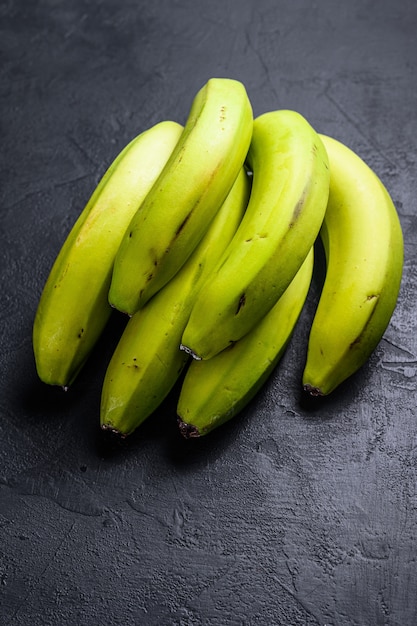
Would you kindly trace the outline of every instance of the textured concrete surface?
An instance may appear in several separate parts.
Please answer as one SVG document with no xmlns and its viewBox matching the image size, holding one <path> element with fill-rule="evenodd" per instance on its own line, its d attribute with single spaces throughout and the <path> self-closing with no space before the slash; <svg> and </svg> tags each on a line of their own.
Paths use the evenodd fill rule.
<svg viewBox="0 0 417 626">
<path fill-rule="evenodd" d="M 1 304 L 0 315 L 0 623 L 9 626 L 217 625 L 412 626 L 416 623 L 417 432 L 416 409 L 417 367 L 417 307 L 416 112 L 417 4 L 411 0 L 292 1 L 275 0 L 192 0 L 32 2 L 7 0 L 0 5 L 1 182 L 0 211 Z M 300 402 L 300 380 L 308 331 L 318 292 L 313 290 L 287 353 L 271 379 L 242 415 L 204 440 L 184 442 L 177 432 L 174 400 L 170 398 L 124 449 L 103 448 L 98 432 L 99 396 L 105 368 L 121 329 L 119 318 L 112 322 L 75 386 L 66 394 L 41 384 L 36 377 L 31 345 L 31 329 L 39 295 L 57 251 L 107 165 L 133 136 L 163 118 L 184 122 L 193 95 L 208 78 L 219 74 L 244 81 L 257 115 L 272 108 L 293 108 L 304 114 L 317 129 L 345 141 L 375 169 L 389 188 L 400 214 L 405 240 L 404 280 L 397 308 L 384 338 L 367 365 L 330 399 L 312 408 Z"/>
</svg>

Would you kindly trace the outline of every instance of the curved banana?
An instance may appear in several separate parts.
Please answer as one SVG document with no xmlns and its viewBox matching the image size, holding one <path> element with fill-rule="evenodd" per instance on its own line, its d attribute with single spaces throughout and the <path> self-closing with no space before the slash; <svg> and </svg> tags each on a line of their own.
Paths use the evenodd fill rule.
<svg viewBox="0 0 417 626">
<path fill-rule="evenodd" d="M 33 347 L 38 375 L 45 383 L 66 388 L 72 384 L 109 319 L 112 310 L 108 302 L 108 293 L 114 259 L 121 240 L 132 216 L 164 166 L 178 141 L 183 129 L 181 125 L 171 121 L 163 121 L 140 134 L 123 149 L 104 174 L 87 204 L 72 228 L 53 265 L 41 295 L 35 317 L 33 331 Z"/>
<path fill-rule="evenodd" d="M 241 220 L 249 198 L 250 179 L 242 168 L 229 194 L 196 249 L 178 273 L 149 302 L 130 318 L 108 366 L 103 384 L 100 415 L 101 427 L 123 436 L 130 434 L 148 417 L 153 413 L 173 387 L 190 356 L 179 350 L 180 340 L 193 302 L 202 282 L 235 232 Z"/>
<path fill-rule="evenodd" d="M 329 176 L 327 155 L 318 135 L 305 118 L 295 111 L 278 110 L 263 114 L 254 120 L 252 139 L 247 160 L 253 175 L 253 186 L 247 211 L 235 236 L 199 294 L 182 338 L 182 349 L 190 352 L 195 358 L 206 359 L 210 358 L 248 333 L 273 306 L 285 290 L 305 259 L 319 232 L 324 215 L 328 196 Z"/>
<path fill-rule="evenodd" d="M 252 132 L 253 118 L 251 105 L 243 84 L 233 79 L 212 78 L 202 87 L 193 100 L 182 137 L 163 171 L 129 226 L 116 257 L 108 301 L 116 308 L 131 315 L 174 276 L 197 245 L 215 214 L 225 199 L 245 160 Z"/>
<path fill-rule="evenodd" d="M 379 178 L 361 158 L 345 145 L 335 139 L 321 135 L 329 156 L 330 170 L 330 195 L 321 233 L 326 255 L 327 264 L 325 281 L 310 332 L 307 356 L 302 382 L 305 390 L 313 396 L 329 394 L 364 364 L 380 341 L 394 311 L 400 287 L 403 263 L 403 237 L 398 215 L 391 198 Z"/>
<path fill-rule="evenodd" d="M 253 329 L 241 339 L 209 360 L 193 360 L 187 370 L 181 389 L 177 407 L 178 420 L 180 431 L 185 438 L 198 437 L 206 434 L 232 418 L 244 408 L 260 389 L 276 366 L 283 355 L 304 305 L 309 289 L 312 277 L 314 258 L 313 247 L 290 284 L 275 305 Z"/>
</svg>

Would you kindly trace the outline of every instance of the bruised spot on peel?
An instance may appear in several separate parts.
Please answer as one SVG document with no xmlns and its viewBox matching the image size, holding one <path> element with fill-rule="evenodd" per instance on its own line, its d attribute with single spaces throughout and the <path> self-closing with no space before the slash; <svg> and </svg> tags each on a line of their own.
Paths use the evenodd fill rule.
<svg viewBox="0 0 417 626">
<path fill-rule="evenodd" d="M 268 233 L 264 232 L 260 232 L 262 233 L 255 233 L 254 235 L 247 239 L 245 239 L 245 243 L 250 243 L 265 239 L 269 238 L 268 237 Z"/>
<path fill-rule="evenodd" d="M 240 297 L 235 315 L 237 315 L 245 304 L 246 302 L 246 295 L 243 293 Z"/>
<path fill-rule="evenodd" d="M 296 204 L 294 208 L 294 209 L 289 227 L 291 228 L 296 224 L 297 220 L 302 212 L 305 202 L 307 193 L 304 190 L 303 192 Z"/>
<path fill-rule="evenodd" d="M 122 362 L 121 364 L 122 366 L 127 368 L 128 369 L 136 369 L 134 370 L 140 369 L 140 367 L 136 362 L 136 358 L 133 358 L 133 363 Z"/>
<path fill-rule="evenodd" d="M 186 225 L 192 214 L 192 211 L 190 211 L 185 217 L 181 224 L 178 227 L 175 232 L 175 235 L 177 238 Z"/>
<path fill-rule="evenodd" d="M 359 336 L 354 339 L 349 345 L 349 350 L 351 350 L 355 348 L 355 346 L 360 345 L 361 341 L 363 338 L 363 331 Z"/>
<path fill-rule="evenodd" d="M 299 217 L 302 213 L 304 207 L 309 194 L 310 185 L 310 181 L 308 181 L 299 198 L 295 205 L 289 226 L 290 229 L 295 225 Z"/>
<path fill-rule="evenodd" d="M 367 297 L 367 301 L 377 300 L 371 311 L 366 323 L 362 329 L 361 333 L 351 342 L 349 346 L 349 350 L 351 350 L 358 346 L 364 338 L 366 334 L 366 331 L 378 307 L 378 303 L 379 297 L 378 295 L 371 295 Z"/>
</svg>

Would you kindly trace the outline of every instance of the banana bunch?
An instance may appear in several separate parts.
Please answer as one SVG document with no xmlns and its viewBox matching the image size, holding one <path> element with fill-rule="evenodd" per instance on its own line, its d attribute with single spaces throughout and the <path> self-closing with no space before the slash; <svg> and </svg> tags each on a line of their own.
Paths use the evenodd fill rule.
<svg viewBox="0 0 417 626">
<path fill-rule="evenodd" d="M 326 256 L 326 274 L 310 330 L 301 388 L 311 396 L 327 396 L 363 365 L 381 340 L 396 306 L 403 268 L 403 240 L 399 218 L 391 197 L 379 178 L 357 154 L 335 139 L 317 132 L 300 113 L 280 108 L 255 117 L 244 84 L 234 79 L 212 78 L 194 96 L 185 125 L 163 120 L 132 140 L 109 167 L 62 246 L 41 295 L 33 327 L 33 346 L 38 375 L 43 382 L 67 388 L 73 384 L 115 308 L 129 318 L 109 363 L 101 389 L 100 428 L 125 438 L 156 410 L 181 378 L 176 412 L 180 432 L 185 438 L 203 436 L 238 414 L 258 392 L 285 353 L 306 301 L 313 276 L 315 242 L 322 240 Z"/>
<path fill-rule="evenodd" d="M 180 340 L 196 296 L 205 279 L 209 274 L 222 251 L 226 248 L 242 219 L 249 199 L 250 179 L 242 166 L 233 186 L 202 239 L 187 261 L 163 289 L 159 290 L 151 299 L 130 318 L 108 366 L 102 389 L 100 420 L 103 429 L 110 430 L 124 436 L 134 431 L 162 402 L 175 384 L 188 360 L 188 355 L 179 349 Z"/>
</svg>

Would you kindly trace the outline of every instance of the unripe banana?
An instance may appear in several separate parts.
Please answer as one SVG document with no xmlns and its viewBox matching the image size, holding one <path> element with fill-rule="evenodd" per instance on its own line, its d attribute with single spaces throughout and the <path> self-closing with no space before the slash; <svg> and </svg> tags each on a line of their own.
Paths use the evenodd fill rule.
<svg viewBox="0 0 417 626">
<path fill-rule="evenodd" d="M 310 332 L 307 357 L 303 378 L 304 389 L 313 396 L 329 394 L 364 364 L 380 341 L 388 325 L 395 307 L 400 287 L 403 263 L 403 238 L 399 218 L 392 200 L 382 182 L 366 163 L 348 147 L 333 138 L 321 135 L 329 156 L 330 170 L 330 195 L 321 234 L 325 250 L 327 264 L 325 281 Z"/>
<path fill-rule="evenodd" d="M 295 111 L 278 110 L 263 114 L 254 120 L 252 139 L 247 160 L 253 175 L 253 185 L 249 205 L 238 231 L 201 291 L 193 309 L 182 339 L 182 348 L 190 352 L 195 358 L 208 359 L 242 337 L 253 328 L 273 306 L 288 286 L 306 257 L 320 230 L 327 202 L 329 183 L 328 159 L 320 138 L 305 118 Z"/>
<path fill-rule="evenodd" d="M 202 87 L 193 100 L 182 137 L 163 171 L 129 226 L 116 257 L 109 297 L 110 303 L 116 308 L 131 315 L 174 276 L 195 248 L 230 190 L 245 160 L 252 132 L 253 121 L 252 108 L 243 84 L 233 79 L 212 78 Z"/>
<path fill-rule="evenodd" d="M 189 357 L 179 349 L 180 339 L 191 309 L 192 304 L 205 277 L 211 269 L 237 229 L 247 205 L 250 189 L 250 179 L 242 168 L 229 194 L 197 247 L 176 275 L 143 307 L 130 318 L 121 337 L 107 369 L 102 390 L 100 419 L 102 428 L 124 436 L 131 433 L 154 412 L 173 387 Z"/>
<path fill-rule="evenodd" d="M 119 154 L 103 176 L 87 204 L 72 228 L 53 265 L 41 295 L 35 317 L 33 331 L 33 347 L 38 375 L 44 383 L 66 387 L 72 384 L 106 325 L 112 310 L 108 302 L 108 294 L 115 255 L 130 220 L 167 161 L 181 135 L 183 127 L 172 121 L 163 121 L 137 136 Z"/>
<path fill-rule="evenodd" d="M 287 346 L 305 302 L 311 282 L 313 267 L 313 247 L 290 284 L 274 306 L 256 326 L 241 339 L 209 360 L 192 360 L 183 381 L 177 406 L 179 428 L 183 436 L 187 438 L 205 435 L 226 422 L 236 415 L 244 408 L 260 389 L 279 362 Z"/>
</svg>

